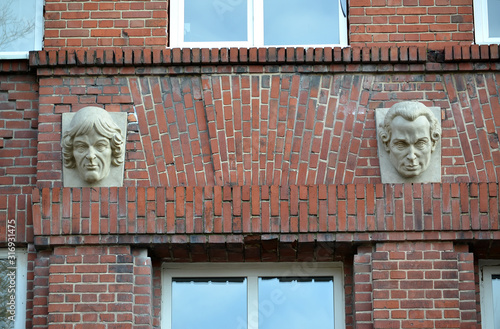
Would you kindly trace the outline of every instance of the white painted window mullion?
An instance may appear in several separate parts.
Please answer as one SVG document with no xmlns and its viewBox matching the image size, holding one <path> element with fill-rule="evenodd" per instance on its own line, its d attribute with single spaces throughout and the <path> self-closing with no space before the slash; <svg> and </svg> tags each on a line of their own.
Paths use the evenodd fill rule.
<svg viewBox="0 0 500 329">
<path fill-rule="evenodd" d="M 247 276 L 248 281 L 247 294 L 248 301 L 247 310 L 248 310 L 247 317 L 247 321 L 248 325 L 247 329 L 258 329 L 259 318 L 258 299 L 258 276 Z"/>
<path fill-rule="evenodd" d="M 170 47 L 179 47 L 180 44 L 184 42 L 184 0 L 180 1 L 170 1 L 170 14 L 169 12 L 170 27 L 168 32 L 170 39 Z"/>
<path fill-rule="evenodd" d="M 253 2 L 253 34 L 254 39 L 253 42 L 254 46 L 259 47 L 264 47 L 264 7 L 263 0 L 248 0 Z"/>
<path fill-rule="evenodd" d="M 346 12 L 346 16 L 344 16 L 341 3 L 342 0 L 338 0 L 338 9 L 339 15 L 338 17 L 339 21 L 338 25 L 339 29 L 339 40 L 340 46 L 348 46 L 348 40 L 347 33 L 348 35 L 347 28 L 347 8 L 343 8 Z"/>
</svg>

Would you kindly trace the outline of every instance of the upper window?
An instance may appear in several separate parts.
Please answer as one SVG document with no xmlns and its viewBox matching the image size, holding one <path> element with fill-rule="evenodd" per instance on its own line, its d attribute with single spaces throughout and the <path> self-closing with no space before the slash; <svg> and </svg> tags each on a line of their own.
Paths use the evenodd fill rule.
<svg viewBox="0 0 500 329">
<path fill-rule="evenodd" d="M 162 306 L 161 327 L 168 329 L 267 329 L 276 328 L 299 329 L 307 328 L 326 329 L 337 329 L 345 327 L 345 315 L 342 267 L 337 263 L 277 263 L 179 264 L 165 263 L 162 269 Z"/>
<path fill-rule="evenodd" d="M 500 329 L 500 261 L 480 261 L 480 283 L 481 309 L 482 329 Z"/>
<path fill-rule="evenodd" d="M 9 249 L 0 249 L 0 328 L 11 329 L 20 329 L 25 328 L 26 318 L 26 299 L 27 277 L 27 253 L 25 249 L 21 249 L 9 246 Z"/>
<path fill-rule="evenodd" d="M 477 44 L 485 44 L 500 43 L 500 21 L 497 16 L 500 12 L 500 0 L 474 0 L 475 39 Z"/>
<path fill-rule="evenodd" d="M 171 2 L 170 15 L 171 20 L 170 31 L 170 47 L 251 47 L 274 46 L 320 46 L 347 45 L 347 25 L 345 0 L 198 0 L 175 0 Z"/>
<path fill-rule="evenodd" d="M 0 0 L 0 59 L 15 59 L 28 58 L 29 51 L 42 49 L 43 27 L 43 0 Z"/>
</svg>

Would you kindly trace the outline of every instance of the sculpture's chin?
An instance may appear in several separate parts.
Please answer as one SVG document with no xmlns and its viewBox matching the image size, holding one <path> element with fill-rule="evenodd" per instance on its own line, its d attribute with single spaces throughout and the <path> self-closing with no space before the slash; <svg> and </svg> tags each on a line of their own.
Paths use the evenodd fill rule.
<svg viewBox="0 0 500 329">
<path fill-rule="evenodd" d="M 400 171 L 399 173 L 402 177 L 407 178 L 411 178 L 419 176 L 422 172 L 423 171 L 413 172 L 408 172 L 406 171 L 402 172 Z"/>
<path fill-rule="evenodd" d="M 83 178 L 87 183 L 92 184 L 102 180 L 103 176 L 98 173 L 94 171 L 90 171 L 85 173 Z"/>
</svg>

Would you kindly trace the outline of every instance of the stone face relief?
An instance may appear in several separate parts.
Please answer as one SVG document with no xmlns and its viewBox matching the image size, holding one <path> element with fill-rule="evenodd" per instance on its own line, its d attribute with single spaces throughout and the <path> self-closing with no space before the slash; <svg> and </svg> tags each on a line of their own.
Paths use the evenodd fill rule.
<svg viewBox="0 0 500 329">
<path fill-rule="evenodd" d="M 429 108 L 418 102 L 406 101 L 395 104 L 389 109 L 377 109 L 376 115 L 378 135 L 378 150 L 383 183 L 426 182 L 441 182 L 441 155 L 440 144 L 441 132 L 440 114 L 440 108 Z"/>
<path fill-rule="evenodd" d="M 63 135 L 61 144 L 63 155 L 63 184 L 67 187 L 80 187 L 91 186 L 102 187 L 123 186 L 123 167 L 125 151 L 126 113 L 110 113 L 99 107 L 90 106 L 81 109 L 75 113 L 64 113 L 62 125 Z"/>
</svg>

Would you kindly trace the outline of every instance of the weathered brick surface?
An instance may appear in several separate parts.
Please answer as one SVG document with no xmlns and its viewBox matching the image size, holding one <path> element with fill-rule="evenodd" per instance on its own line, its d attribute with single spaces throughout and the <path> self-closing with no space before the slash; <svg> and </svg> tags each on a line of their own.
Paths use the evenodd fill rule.
<svg viewBox="0 0 500 329">
<path fill-rule="evenodd" d="M 499 184 L 500 164 L 499 45 L 472 45 L 472 7 L 470 1 L 358 1 L 349 5 L 351 48 L 261 48 L 167 49 L 167 1 L 45 1 L 45 51 L 33 52 L 29 61 L 1 61 L 0 70 L 0 244 L 7 239 L 6 221 L 16 218 L 18 244 L 29 248 L 27 310 L 27 328 L 158 328 L 161 314 L 161 262 L 202 262 L 342 261 L 345 267 L 346 328 L 435 327 L 475 328 L 480 320 L 477 258 L 499 258 Z M 442 184 L 381 184 L 375 137 L 374 111 L 402 100 L 417 100 L 441 108 L 443 129 Z M 62 188 L 60 144 L 61 113 L 73 112 L 87 105 L 100 105 L 111 111 L 128 112 L 127 152 L 124 188 Z"/>
<path fill-rule="evenodd" d="M 355 257 L 355 277 L 354 283 L 356 307 L 361 308 L 360 313 L 356 315 L 358 323 L 367 328 L 471 328 L 476 326 L 476 301 L 474 275 L 474 257 L 466 245 L 455 245 L 451 242 L 399 242 L 397 243 L 378 243 L 374 251 L 360 249 Z"/>
<path fill-rule="evenodd" d="M 441 184 L 405 184 L 391 185 L 375 184 L 290 186 L 286 187 L 264 186 L 145 188 L 140 187 L 106 188 L 62 188 L 33 190 L 35 236 L 107 235 L 134 234 L 140 235 L 159 234 L 190 235 L 231 234 L 291 234 L 356 233 L 359 240 L 387 240 L 391 233 L 404 232 L 412 235 L 414 239 L 423 239 L 424 233 L 435 232 L 443 239 L 449 231 L 449 238 L 455 239 L 454 232 L 461 232 L 462 239 L 471 239 L 488 232 L 490 237 L 499 237 L 499 187 L 497 183 L 445 183 Z M 274 190 L 273 197 L 269 200 L 269 192 Z"/>
<path fill-rule="evenodd" d="M 427 44 L 431 49 L 443 48 L 448 45 L 469 45 L 474 42 L 473 27 L 473 0 L 457 1 L 438 1 L 396 0 L 374 0 L 372 1 L 349 1 L 349 29 L 350 41 L 352 45 L 362 45 L 366 46 L 404 44 L 408 45 L 421 44 Z"/>
<path fill-rule="evenodd" d="M 38 111 L 38 86 L 34 76 L 27 74 L 26 69 L 15 63 L 5 66 L 10 72 L 0 72 L 0 215 L 0 242 L 7 242 L 7 220 L 16 218 L 16 242 L 32 241 L 33 233 L 31 210 L 31 190 L 36 184 L 37 146 Z"/>
<path fill-rule="evenodd" d="M 168 2 L 164 0 L 130 1 L 125 2 L 105 1 L 72 1 L 48 0 L 45 5 L 45 18 L 44 45 L 46 49 L 77 48 L 104 47 L 121 47 L 125 48 L 150 47 L 165 47 L 167 43 L 167 26 Z"/>
<path fill-rule="evenodd" d="M 48 324 L 49 282 L 49 259 L 51 252 L 47 250 L 37 253 L 32 270 L 33 276 L 34 276 L 32 289 L 33 295 L 32 320 L 32 328 L 47 328 Z M 28 325 L 27 328 L 31 328 Z"/>
<path fill-rule="evenodd" d="M 443 133 L 442 140 L 442 181 L 447 183 L 458 182 L 498 182 L 500 153 L 497 135 L 500 123 L 498 75 L 493 73 L 433 73 L 380 75 L 366 74 L 310 74 L 306 73 L 256 74 L 245 73 L 233 75 L 203 74 L 161 77 L 157 76 L 133 77 L 120 76 L 75 78 L 62 76 L 40 78 L 40 131 L 38 149 L 38 187 L 60 187 L 62 182 L 60 146 L 60 113 L 73 111 L 90 104 L 100 105 L 111 111 L 129 112 L 127 153 L 124 186 L 173 186 L 362 184 L 381 182 L 377 152 L 375 110 L 403 100 L 415 100 L 441 108 Z"/>
<path fill-rule="evenodd" d="M 48 328 L 81 328 L 88 326 L 95 328 L 132 328 L 136 329 L 151 328 L 152 322 L 152 273 L 151 262 L 145 251 L 133 251 L 127 246 L 94 246 L 66 247 L 62 246 L 54 248 L 53 254 L 49 258 L 48 270 L 50 274 L 48 285 Z"/>
</svg>

